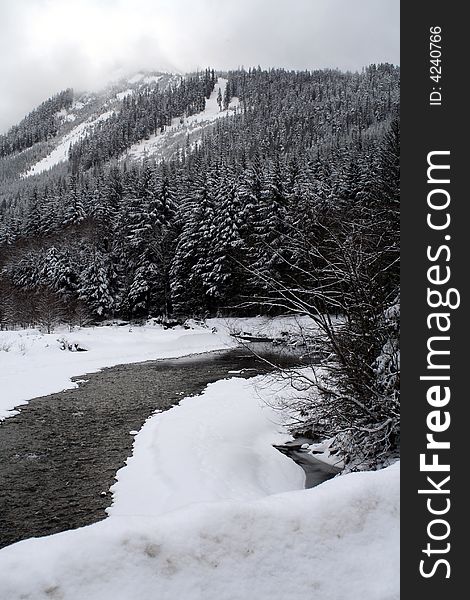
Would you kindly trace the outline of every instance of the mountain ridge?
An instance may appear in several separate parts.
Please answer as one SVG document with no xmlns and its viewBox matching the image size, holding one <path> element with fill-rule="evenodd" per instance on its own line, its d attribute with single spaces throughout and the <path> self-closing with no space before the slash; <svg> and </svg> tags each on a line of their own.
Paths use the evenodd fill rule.
<svg viewBox="0 0 470 600">
<path fill-rule="evenodd" d="M 9 157 L 13 161 L 21 156 L 20 168 L 15 170 L 13 176 L 31 176 L 68 159 L 68 146 L 65 152 L 65 156 L 57 157 L 57 161 L 52 160 L 50 165 L 45 161 L 44 168 L 34 169 L 35 164 L 46 159 L 49 153 L 56 149 L 55 142 L 69 135 L 72 144 L 79 138 L 81 133 L 89 132 L 93 125 L 121 109 L 124 98 L 140 91 L 144 88 L 153 89 L 158 88 L 164 91 L 168 86 L 176 84 L 180 79 L 179 75 L 155 71 L 140 71 L 132 76 L 109 82 L 99 91 L 85 91 L 75 92 L 70 88 L 56 94 L 43 102 L 0 137 L 0 154 L 4 159 Z M 5 150 L 9 140 L 19 130 L 19 132 L 38 111 L 44 120 L 55 121 L 56 131 L 45 139 L 40 139 L 15 152 L 15 150 Z M 54 105 L 54 100 L 66 94 L 70 99 L 65 103 L 59 103 L 56 110 L 51 114 L 41 115 L 41 108 L 49 103 Z M 74 129 L 81 126 L 82 131 L 74 133 Z M 0 181 L 2 169 L 0 163 Z"/>
<path fill-rule="evenodd" d="M 391 65 L 372 65 L 359 74 L 334 71 L 300 72 L 257 69 L 233 71 L 224 75 L 209 70 L 188 77 L 162 91 L 145 86 L 133 94 L 128 93 L 128 82 L 100 98 L 100 113 L 93 113 L 93 100 L 78 107 L 69 99 L 60 116 L 64 133 L 59 153 L 56 139 L 43 141 L 16 156 L 0 158 L 0 168 L 4 168 L 0 202 L 0 280 L 8 319 L 34 320 L 40 303 L 66 310 L 72 322 L 84 314 L 93 319 L 112 317 L 136 318 L 153 314 L 214 314 L 266 295 L 269 281 L 291 282 L 291 268 L 300 268 L 299 282 L 314 275 L 321 282 L 326 276 L 316 263 L 308 271 L 302 266 L 312 253 L 309 239 L 328 246 L 328 231 L 338 228 L 334 240 L 346 235 L 343 219 L 353 219 L 353 228 L 362 227 L 363 214 L 369 214 L 374 203 L 379 207 L 392 196 L 390 212 L 395 211 L 396 189 L 377 192 L 377 181 L 382 181 L 384 144 L 391 144 L 392 165 L 395 165 L 399 95 L 399 69 Z M 33 165 L 53 166 L 28 177 L 19 177 Z M 81 127 L 83 135 L 63 141 L 65 136 Z M 79 124 L 75 114 L 86 110 Z M 5 175 L 5 165 L 10 161 L 11 173 Z"/>
</svg>

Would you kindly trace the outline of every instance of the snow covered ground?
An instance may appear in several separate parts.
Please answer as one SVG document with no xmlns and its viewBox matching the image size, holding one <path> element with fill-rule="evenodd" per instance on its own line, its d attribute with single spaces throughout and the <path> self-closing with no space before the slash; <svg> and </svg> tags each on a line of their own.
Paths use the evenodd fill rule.
<svg viewBox="0 0 470 600">
<path fill-rule="evenodd" d="M 68 134 L 64 135 L 62 139 L 54 150 L 50 154 L 39 161 L 23 174 L 23 177 L 29 177 L 43 172 L 50 169 L 54 166 L 60 163 L 68 160 L 68 154 L 70 147 L 87 134 L 99 122 L 106 120 L 115 113 L 111 110 L 104 113 L 93 119 L 89 119 L 81 123 L 72 129 Z"/>
<path fill-rule="evenodd" d="M 0 331 L 0 420 L 16 414 L 12 409 L 34 398 L 77 386 L 69 378 L 100 370 L 104 367 L 161 358 L 169 358 L 233 347 L 236 343 L 225 330 L 214 334 L 207 328 L 184 329 L 183 327 L 165 330 L 159 325 L 150 325 L 139 327 L 113 325 L 91 328 L 83 328 L 69 333 L 68 328 L 58 329 L 54 334 L 44 334 L 35 329 L 15 331 Z M 75 344 L 87 350 L 86 352 L 72 352 L 60 349 L 63 345 L 62 340 L 66 340 L 68 344 Z"/>
<path fill-rule="evenodd" d="M 280 415 L 267 401 L 278 392 L 275 380 L 268 384 L 265 376 L 252 379 L 233 378 L 210 384 L 201 396 L 186 398 L 177 406 L 150 418 L 136 437 L 133 455 L 128 461 L 128 466 L 117 472 L 118 483 L 113 486 L 113 505 L 107 511 L 113 517 L 144 516 L 148 517 L 160 515 L 195 503 L 225 500 L 251 500 L 275 493 L 303 488 L 305 480 L 304 471 L 292 461 L 272 447 L 272 443 L 282 443 L 291 438 L 282 425 Z"/>
<path fill-rule="evenodd" d="M 265 380 L 230 379 L 210 385 L 201 396 L 185 399 L 179 406 L 150 418 L 135 439 L 134 452 L 127 465 L 118 472 L 109 519 L 91 526 L 47 537 L 27 540 L 0 550 L 0 598 L 38 600 L 55 598 L 63 600 L 175 600 L 283 600 L 287 598 L 321 598 L 325 600 L 394 600 L 399 598 L 399 519 L 398 514 L 399 464 L 382 471 L 344 475 L 310 490 L 302 490 L 303 474 L 298 466 L 270 446 L 287 437 L 278 424 L 278 414 L 262 400 L 273 395 Z"/>
<path fill-rule="evenodd" d="M 125 98 L 133 94 L 134 92 L 134 90 L 129 88 L 129 89 L 123 91 L 116 94 L 116 98 L 120 101 L 121 101 Z"/>
<path fill-rule="evenodd" d="M 147 140 L 143 140 L 135 144 L 128 150 L 127 154 L 135 159 L 142 159 L 148 156 L 161 156 L 164 148 L 173 145 L 174 141 L 182 139 L 182 134 L 192 136 L 207 126 L 219 119 L 235 113 L 239 106 L 239 99 L 235 97 L 232 98 L 227 111 L 221 111 L 217 101 L 219 88 L 223 97 L 227 83 L 227 79 L 222 78 L 218 78 L 210 98 L 206 100 L 205 108 L 202 112 L 186 117 L 177 117 L 172 120 L 172 124 L 165 128 L 164 132 L 153 135 Z"/>
<path fill-rule="evenodd" d="M 162 75 L 148 75 L 150 76 L 145 76 L 142 80 L 144 84 L 158 83 L 163 77 Z"/>
<path fill-rule="evenodd" d="M 318 327 L 310 317 L 304 315 L 290 316 L 282 316 L 270 317 L 266 316 L 217 318 L 208 319 L 207 323 L 209 327 L 215 327 L 219 330 L 229 332 L 235 334 L 246 335 L 256 337 L 264 337 L 269 339 L 276 338 L 281 338 L 285 335 L 294 333 L 298 335 L 300 329 L 307 336 L 311 336 L 319 333 Z"/>
<path fill-rule="evenodd" d="M 107 519 L 90 526 L 42 538 L 24 540 L 0 550 L 0 599 L 11 600 L 144 600 L 156 598 L 160 600 L 282 600 L 286 598 L 319 598 L 326 600 L 399 600 L 399 464 L 377 472 L 354 473 L 335 478 L 313 489 L 303 490 L 305 474 L 296 464 L 271 446 L 290 439 L 277 406 L 289 395 L 284 383 L 272 376 L 249 379 L 233 378 L 210 384 L 200 396 L 186 398 L 170 410 L 152 415 L 135 437 L 133 452 L 125 467 L 118 471 Z M 159 325 L 83 328 L 71 333 L 65 330 L 47 336 L 35 330 L 0 332 L 0 382 L 3 416 L 14 414 L 7 410 L 29 398 L 74 385 L 69 377 L 120 363 L 175 356 L 234 346 L 230 333 L 246 333 L 256 336 L 277 337 L 295 330 L 299 323 L 312 333 L 316 326 L 306 317 L 254 318 L 210 319 L 204 327 L 195 323 L 192 329 L 162 329 Z M 64 339 L 89 351 L 76 353 L 60 349 Z"/>
<path fill-rule="evenodd" d="M 45 334 L 35 329 L 12 331 L 0 331 L 0 420 L 15 414 L 14 408 L 34 398 L 77 386 L 69 378 L 97 371 L 101 368 L 122 364 L 162 358 L 169 358 L 235 347 L 237 341 L 229 334 L 243 332 L 277 338 L 282 332 L 295 330 L 300 321 L 304 328 L 314 330 L 313 322 L 304 316 L 300 319 L 293 317 L 254 317 L 246 318 L 208 319 L 206 327 L 193 323 L 191 330 L 181 327 L 165 330 L 159 325 L 133 326 L 108 326 L 79 328 L 72 332 L 65 328 L 60 328 L 51 334 Z M 87 350 L 86 352 L 71 352 L 61 349 L 65 340 L 71 345 L 75 344 Z"/>
</svg>

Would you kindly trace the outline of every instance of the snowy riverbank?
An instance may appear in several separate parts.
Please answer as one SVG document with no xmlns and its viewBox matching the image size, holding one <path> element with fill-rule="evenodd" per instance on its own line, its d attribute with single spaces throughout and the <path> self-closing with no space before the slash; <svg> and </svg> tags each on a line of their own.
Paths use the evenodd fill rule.
<svg viewBox="0 0 470 600">
<path fill-rule="evenodd" d="M 142 326 L 121 326 L 117 325 L 77 328 L 72 333 L 66 327 L 57 329 L 54 333 L 45 334 L 36 329 L 12 331 L 0 331 L 0 420 L 15 414 L 14 408 L 23 405 L 31 399 L 77 386 L 70 378 L 97 371 L 110 366 L 163 358 L 172 358 L 234 347 L 238 343 L 229 333 L 245 331 L 255 335 L 270 337 L 280 336 L 284 332 L 296 330 L 297 320 L 292 317 L 282 317 L 271 319 L 264 317 L 234 319 L 209 319 L 206 327 L 193 322 L 190 330 L 180 327 L 165 330 L 161 325 L 149 324 Z M 62 349 L 64 340 L 69 344 L 84 348 L 87 352 L 72 352 Z M 303 318 L 304 324 L 314 326 L 308 319 Z"/>
<path fill-rule="evenodd" d="M 165 330 L 160 325 L 132 326 L 109 326 L 80 328 L 70 333 L 65 327 L 51 334 L 44 334 L 35 329 L 15 331 L 0 331 L 0 419 L 17 414 L 13 409 L 34 398 L 77 386 L 70 378 L 97 371 L 105 367 L 161 358 L 170 358 L 222 349 L 235 346 L 236 342 L 226 332 L 212 333 L 210 329 L 204 328 L 185 329 L 181 327 Z M 87 350 L 83 352 L 73 352 L 63 349 L 63 340 Z"/>
<path fill-rule="evenodd" d="M 398 599 L 399 529 L 398 507 L 399 465 L 377 472 L 348 474 L 309 490 L 302 489 L 304 475 L 299 467 L 270 445 L 288 438 L 280 423 L 279 414 L 272 406 L 275 392 L 264 377 L 247 380 L 234 378 L 209 385 L 201 396 L 186 399 L 177 407 L 151 417 L 135 438 L 133 455 L 118 473 L 109 518 L 95 525 L 43 538 L 26 540 L 0 550 L 0 597 L 15 600 L 22 598 L 76 600 L 136 600 L 156 598 L 163 600 L 241 600 L 248 597 L 260 600 L 318 596 L 325 600 L 389 600 Z"/>
</svg>

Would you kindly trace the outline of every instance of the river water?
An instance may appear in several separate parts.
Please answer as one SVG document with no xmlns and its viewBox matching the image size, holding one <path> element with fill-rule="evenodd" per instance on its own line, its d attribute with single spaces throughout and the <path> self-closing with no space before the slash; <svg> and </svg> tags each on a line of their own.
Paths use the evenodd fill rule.
<svg viewBox="0 0 470 600">
<path fill-rule="evenodd" d="M 108 490 L 115 481 L 115 475 L 132 453 L 133 436 L 129 432 L 139 430 L 153 411 L 169 409 L 184 397 L 200 394 L 208 383 L 232 376 L 249 377 L 270 371 L 271 367 L 248 350 L 242 348 L 189 357 L 115 366 L 93 374 L 77 377 L 77 381 L 84 380 L 77 388 L 31 400 L 17 416 L 7 419 L 0 427 L 0 547 L 31 537 L 47 535 L 93 523 L 106 517 L 105 509 L 111 504 L 112 497 Z M 262 356 L 284 367 L 299 363 L 298 356 L 279 353 L 259 345 L 256 350 Z"/>
</svg>

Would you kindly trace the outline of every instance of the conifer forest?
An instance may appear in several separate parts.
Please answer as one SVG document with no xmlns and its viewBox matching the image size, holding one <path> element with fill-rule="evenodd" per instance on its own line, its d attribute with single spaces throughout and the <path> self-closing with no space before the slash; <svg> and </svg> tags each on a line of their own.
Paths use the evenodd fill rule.
<svg viewBox="0 0 470 600">
<path fill-rule="evenodd" d="M 325 436 L 334 433 L 352 457 L 366 446 L 369 459 L 377 463 L 398 448 L 399 422 L 398 388 L 400 135 L 399 130 L 399 68 L 389 64 L 373 64 L 356 73 L 332 70 L 300 71 L 253 68 L 218 73 L 211 69 L 181 77 L 159 76 L 159 83 L 142 84 L 120 94 L 110 110 L 110 94 L 81 96 L 69 88 L 49 98 L 0 138 L 0 328 L 41 327 L 51 332 L 56 324 L 89 325 L 115 319 L 138 322 L 153 318 L 169 325 L 191 318 L 239 315 L 309 314 L 323 330 L 322 355 L 333 357 L 328 368 L 336 386 L 322 390 L 330 402 L 301 408 L 312 417 L 301 425 Z M 33 167 L 51 155 L 60 140 L 78 128 L 75 113 L 82 111 L 93 124 L 71 139 L 64 158 L 41 171 Z M 186 131 L 183 124 L 203 111 L 210 97 L 216 97 L 218 115 L 209 124 Z M 161 138 L 172 127 L 179 132 L 175 142 L 136 157 L 133 149 Z"/>
</svg>

